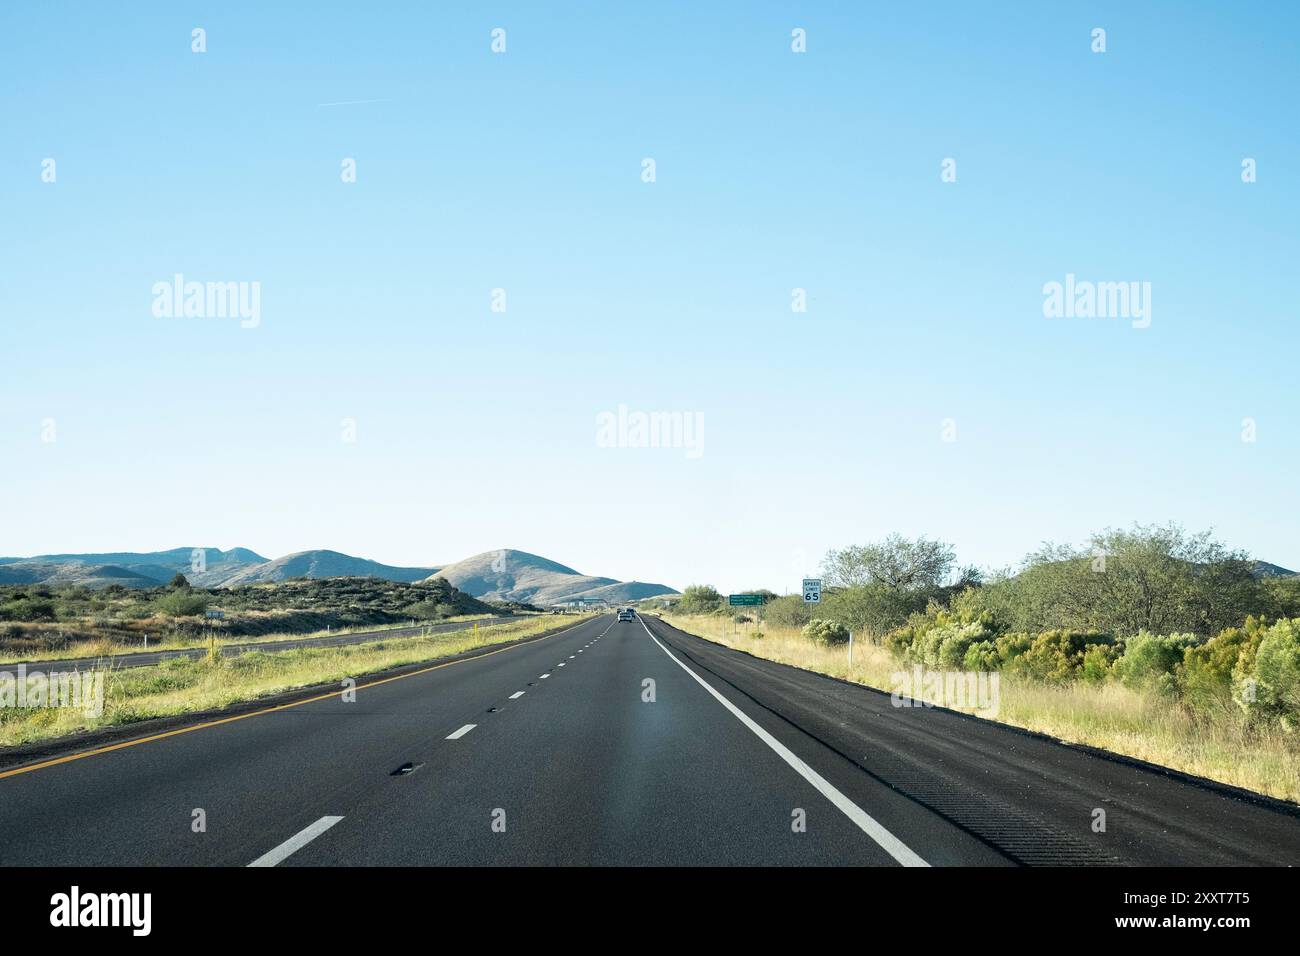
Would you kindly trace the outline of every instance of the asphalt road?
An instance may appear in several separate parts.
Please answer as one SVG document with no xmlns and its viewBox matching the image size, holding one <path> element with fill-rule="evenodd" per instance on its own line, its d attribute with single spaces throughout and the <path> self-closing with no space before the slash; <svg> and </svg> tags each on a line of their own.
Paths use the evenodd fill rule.
<svg viewBox="0 0 1300 956">
<path fill-rule="evenodd" d="M 252 641 L 219 645 L 223 654 L 234 655 L 250 651 L 273 653 L 302 648 L 336 646 L 368 642 L 387 638 L 418 636 L 424 633 L 445 633 L 519 619 L 510 615 L 468 621 L 409 627 L 390 627 L 381 629 L 298 639 Z M 28 674 L 87 670 L 100 667 L 127 668 L 154 666 L 174 658 L 197 659 L 207 654 L 206 646 L 179 650 L 133 652 L 95 657 L 0 664 L 0 669 L 12 670 L 21 663 Z"/>
<path fill-rule="evenodd" d="M 48 765 L 0 772 L 0 863 L 7 865 L 277 865 L 810 864 L 899 865 L 1133 864 L 1292 864 L 1300 862 L 1300 817 L 1274 806 L 937 709 L 893 708 L 888 695 L 759 660 L 683 634 L 654 618 L 620 623 L 603 615 L 548 638 L 359 689 L 354 703 L 333 697 Z M 1106 833 L 1092 831 L 1097 808 L 1106 810 Z"/>
</svg>

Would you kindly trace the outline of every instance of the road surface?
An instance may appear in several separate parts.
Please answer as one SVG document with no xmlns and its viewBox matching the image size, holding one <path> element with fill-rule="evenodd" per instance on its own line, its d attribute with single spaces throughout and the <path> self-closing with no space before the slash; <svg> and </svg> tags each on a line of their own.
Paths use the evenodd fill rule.
<svg viewBox="0 0 1300 956">
<path fill-rule="evenodd" d="M 362 643 L 389 638 L 419 636 L 425 633 L 444 633 L 518 620 L 515 616 L 502 616 L 465 621 L 408 627 L 389 627 L 380 629 L 297 639 L 251 641 L 218 645 L 223 654 L 232 655 L 253 651 L 273 653 L 302 648 L 325 647 Z M 155 666 L 167 660 L 178 658 L 198 659 L 208 653 L 206 646 L 176 650 L 131 652 L 95 657 L 0 664 L 0 669 L 14 670 L 21 663 L 28 674 L 72 671 L 108 667 L 116 669 Z"/>
<path fill-rule="evenodd" d="M 1294 864 L 1300 861 L 1300 820 L 1292 811 L 942 710 L 893 708 L 888 695 L 754 658 L 684 634 L 655 618 L 620 623 L 605 614 L 542 640 L 508 647 L 361 689 L 351 704 L 337 696 L 62 761 L 0 772 L 0 863 L 7 865 L 220 865 L 231 866 L 659 864 L 759 865 Z M 1106 832 L 1093 832 L 1096 809 L 1106 810 Z"/>
</svg>

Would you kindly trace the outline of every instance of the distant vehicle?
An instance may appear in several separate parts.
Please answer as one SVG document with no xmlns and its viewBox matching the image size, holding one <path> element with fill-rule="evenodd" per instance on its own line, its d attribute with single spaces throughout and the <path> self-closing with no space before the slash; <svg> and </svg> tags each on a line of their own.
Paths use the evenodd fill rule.
<svg viewBox="0 0 1300 956">
<path fill-rule="evenodd" d="M 635 616 L 632 610 L 628 608 L 622 608 L 618 610 L 617 621 L 621 622 L 626 621 L 633 621 Z"/>
</svg>

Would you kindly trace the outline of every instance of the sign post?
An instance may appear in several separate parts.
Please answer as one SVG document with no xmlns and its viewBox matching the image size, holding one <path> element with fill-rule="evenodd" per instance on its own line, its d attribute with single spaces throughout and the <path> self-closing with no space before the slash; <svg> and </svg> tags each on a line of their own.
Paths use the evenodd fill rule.
<svg viewBox="0 0 1300 956">
<path fill-rule="evenodd" d="M 729 606 L 752 606 L 761 607 L 764 602 L 763 595 L 759 594 L 729 594 L 728 599 Z M 737 632 L 737 623 L 733 615 L 733 637 Z"/>
</svg>

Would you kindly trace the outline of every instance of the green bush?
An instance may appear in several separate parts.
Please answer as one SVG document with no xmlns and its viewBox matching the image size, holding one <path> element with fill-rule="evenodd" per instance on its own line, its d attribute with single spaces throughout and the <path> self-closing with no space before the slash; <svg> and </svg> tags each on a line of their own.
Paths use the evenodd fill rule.
<svg viewBox="0 0 1300 956">
<path fill-rule="evenodd" d="M 1300 728 L 1300 618 L 1278 621 L 1265 632 L 1259 645 L 1254 668 L 1254 693 L 1246 695 L 1246 702 L 1249 713 L 1268 719 L 1276 719 L 1290 733 Z"/>
<path fill-rule="evenodd" d="M 764 614 L 768 622 L 777 626 L 794 627 L 801 628 L 812 620 L 814 606 L 802 601 L 802 595 L 790 595 L 771 600 L 765 607 Z"/>
<path fill-rule="evenodd" d="M 55 621 L 57 614 L 55 602 L 47 598 L 33 597 L 23 597 L 16 600 L 11 600 L 0 606 L 0 619 L 15 621 Z"/>
<path fill-rule="evenodd" d="M 1071 680 L 1079 676 L 1090 648 L 1109 647 L 1115 643 L 1110 635 L 1067 630 L 1051 630 L 1039 633 L 1021 655 L 1017 666 L 1020 672 L 1035 679 L 1050 682 L 1061 682 Z M 1093 675 L 1105 660 L 1104 670 L 1109 671 L 1110 663 L 1106 652 L 1097 652 L 1093 658 Z"/>
<path fill-rule="evenodd" d="M 1164 693 L 1175 693 L 1178 689 L 1182 662 L 1188 649 L 1197 645 L 1202 640 L 1193 634 L 1156 635 L 1145 631 L 1140 631 L 1127 641 L 1123 655 L 1115 664 L 1115 672 L 1126 685 L 1136 688 L 1153 688 Z"/>
<path fill-rule="evenodd" d="M 915 637 L 908 642 L 906 656 L 913 661 L 933 667 L 941 667 L 947 669 L 962 669 L 971 646 L 992 642 L 996 635 L 987 620 L 957 620 L 946 612 L 941 612 L 929 627 L 926 621 L 917 621 L 913 626 Z"/>
<path fill-rule="evenodd" d="M 158 599 L 153 605 L 156 610 L 167 615 L 176 617 L 195 616 L 203 613 L 207 608 L 210 602 L 210 598 L 206 593 L 183 589 L 177 589 Z"/>
<path fill-rule="evenodd" d="M 401 610 L 401 614 L 419 621 L 437 620 L 455 615 L 455 609 L 449 605 L 441 603 L 433 599 L 428 599 L 407 605 Z"/>
<path fill-rule="evenodd" d="M 682 614 L 708 614 L 720 611 L 723 607 L 723 598 L 714 587 L 706 585 L 689 585 L 675 604 L 675 612 Z"/>
<path fill-rule="evenodd" d="M 996 641 L 990 640 L 980 640 L 969 645 L 962 663 L 963 670 L 972 671 L 993 671 L 1001 668 L 1001 659 L 997 649 Z"/>
<path fill-rule="evenodd" d="M 948 652 L 949 659 L 958 660 L 957 648 L 961 646 L 961 656 L 975 642 L 994 639 L 997 631 L 993 615 L 986 610 L 970 606 L 946 608 L 932 600 L 924 610 L 910 615 L 905 624 L 888 632 L 884 637 L 883 644 L 894 652 L 916 661 L 938 666 L 939 650 L 944 641 L 954 637 L 958 638 Z M 975 627 L 961 630 L 971 624 Z"/>
<path fill-rule="evenodd" d="M 835 621 L 819 619 L 812 619 L 802 630 L 802 636 L 818 644 L 827 645 L 836 645 L 848 643 L 849 638 L 849 630 L 843 625 Z"/>
<path fill-rule="evenodd" d="M 1266 622 L 1254 617 L 1248 617 L 1243 627 L 1227 628 L 1202 644 L 1188 648 L 1185 654 L 1180 682 L 1182 695 L 1192 706 L 1203 709 L 1231 701 L 1234 685 L 1246 679 L 1253 673 L 1256 653 L 1267 627 Z"/>
<path fill-rule="evenodd" d="M 1111 677 L 1116 661 L 1120 658 L 1121 648 L 1118 644 L 1112 643 L 1108 644 L 1098 643 L 1088 647 L 1083 655 L 1081 665 L 1078 671 L 1078 677 L 1091 683 L 1101 683 Z"/>
</svg>

